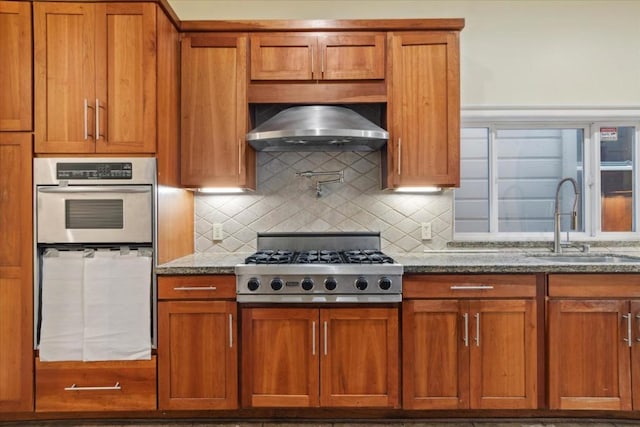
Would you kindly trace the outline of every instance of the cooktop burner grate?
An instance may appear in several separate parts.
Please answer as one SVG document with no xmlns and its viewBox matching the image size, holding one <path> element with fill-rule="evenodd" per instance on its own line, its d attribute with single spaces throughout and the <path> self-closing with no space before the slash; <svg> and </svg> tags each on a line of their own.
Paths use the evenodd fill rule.
<svg viewBox="0 0 640 427">
<path fill-rule="evenodd" d="M 369 250 L 350 250 L 346 251 L 324 250 L 309 250 L 296 252 L 288 250 L 262 250 L 255 253 L 245 259 L 245 264 L 393 264 L 394 260 L 380 251 L 373 249 Z"/>
<path fill-rule="evenodd" d="M 294 252 L 285 250 L 261 250 L 246 258 L 245 261 L 246 264 L 291 264 L 294 257 Z"/>
</svg>

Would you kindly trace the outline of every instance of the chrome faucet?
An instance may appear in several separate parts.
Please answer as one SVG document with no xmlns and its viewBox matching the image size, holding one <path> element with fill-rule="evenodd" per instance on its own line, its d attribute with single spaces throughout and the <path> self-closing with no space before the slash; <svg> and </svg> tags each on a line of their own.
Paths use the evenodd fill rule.
<svg viewBox="0 0 640 427">
<path fill-rule="evenodd" d="M 566 177 L 559 182 L 556 189 L 555 200 L 554 225 L 554 253 L 561 253 L 562 247 L 560 240 L 560 217 L 563 215 L 572 215 L 571 225 L 571 229 L 574 230 L 577 228 L 577 208 L 579 192 L 578 189 L 578 185 L 575 179 L 570 177 Z M 566 182 L 571 182 L 574 190 L 574 198 L 573 209 L 571 213 L 561 213 L 559 206 L 559 198 L 561 187 Z M 567 233 L 567 242 L 568 240 L 568 231 Z"/>
</svg>

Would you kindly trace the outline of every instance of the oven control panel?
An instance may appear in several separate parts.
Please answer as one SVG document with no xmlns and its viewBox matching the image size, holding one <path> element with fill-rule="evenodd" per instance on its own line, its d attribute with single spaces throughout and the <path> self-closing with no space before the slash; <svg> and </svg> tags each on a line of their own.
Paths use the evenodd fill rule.
<svg viewBox="0 0 640 427">
<path fill-rule="evenodd" d="M 97 162 L 93 163 L 89 162 L 60 162 L 56 164 L 56 178 L 60 180 L 108 180 L 112 179 L 117 180 L 128 179 L 132 179 L 133 175 L 133 167 L 131 162 Z"/>
</svg>

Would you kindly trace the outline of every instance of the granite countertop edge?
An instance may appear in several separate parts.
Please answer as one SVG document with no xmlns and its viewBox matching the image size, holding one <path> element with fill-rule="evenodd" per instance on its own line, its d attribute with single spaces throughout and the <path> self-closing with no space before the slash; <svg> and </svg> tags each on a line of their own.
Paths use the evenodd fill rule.
<svg viewBox="0 0 640 427">
<path fill-rule="evenodd" d="M 515 250 L 461 250 L 450 250 L 395 254 L 390 253 L 396 262 L 403 265 L 405 274 L 435 273 L 453 273 L 457 274 L 472 273 L 626 273 L 640 273 L 640 262 L 624 262 L 564 263 L 539 259 L 536 255 L 552 255 L 547 251 Z M 234 274 L 236 264 L 242 264 L 249 253 L 227 253 L 223 254 L 207 253 L 196 253 L 159 265 L 155 269 L 157 275 L 195 275 L 218 274 Z M 601 248 L 597 251 L 592 251 L 589 255 L 623 255 L 640 259 L 640 249 L 636 248 Z M 579 253 L 569 253 L 581 256 L 586 255 Z"/>
</svg>

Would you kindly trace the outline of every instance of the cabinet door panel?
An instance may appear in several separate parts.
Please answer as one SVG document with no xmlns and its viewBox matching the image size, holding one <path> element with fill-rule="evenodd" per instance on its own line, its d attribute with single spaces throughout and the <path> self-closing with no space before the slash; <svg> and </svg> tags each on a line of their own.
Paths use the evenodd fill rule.
<svg viewBox="0 0 640 427">
<path fill-rule="evenodd" d="M 631 390 L 630 351 L 628 343 L 624 341 L 627 334 L 626 321 L 622 316 L 629 312 L 628 302 L 615 300 L 556 300 L 549 303 L 549 404 L 551 409 L 598 409 L 631 410 Z"/>
<path fill-rule="evenodd" d="M 373 79 L 384 79 L 385 73 L 385 33 L 352 33 L 350 34 L 320 35 L 318 40 L 320 59 L 321 79 L 328 80 Z"/>
<path fill-rule="evenodd" d="M 314 407 L 319 405 L 318 392 L 319 388 L 318 377 L 319 368 L 318 351 L 318 309 L 267 309 L 253 308 L 242 311 L 242 403 L 246 407 Z"/>
<path fill-rule="evenodd" d="M 2 58 L 2 65 L 0 69 L 0 112 L 0 131 L 27 131 L 32 130 L 32 63 L 31 2 L 0 1 L 0 58 Z"/>
<path fill-rule="evenodd" d="M 469 362 L 468 339 L 468 316 L 465 321 L 466 310 L 462 310 L 458 300 L 408 300 L 403 303 L 403 408 L 408 409 L 460 409 L 469 407 L 469 395 L 468 370 Z"/>
<path fill-rule="evenodd" d="M 389 36 L 391 63 L 388 110 L 391 132 L 388 150 L 390 155 L 388 184 L 392 186 L 459 186 L 459 50 L 457 33 L 424 33 L 393 34 Z"/>
<path fill-rule="evenodd" d="M 250 68 L 251 80 L 312 80 L 315 71 L 314 56 L 317 49 L 316 36 L 308 35 L 274 34 L 255 34 L 250 36 L 251 63 Z"/>
<path fill-rule="evenodd" d="M 0 234 L 1 238 L 0 251 L 0 412 L 33 411 L 33 326 L 32 230 L 31 184 L 32 158 L 32 135 L 25 133 L 0 133 L 0 214 Z"/>
<path fill-rule="evenodd" d="M 512 409 L 535 408 L 537 404 L 537 378 L 536 374 L 537 360 L 535 301 L 531 300 L 482 300 L 470 302 L 470 367 L 471 407 L 481 409 Z"/>
<path fill-rule="evenodd" d="M 156 115 L 156 9 L 153 3 L 97 3 L 96 64 L 98 73 L 96 97 L 99 101 L 96 145 L 96 152 L 113 153 L 133 152 L 138 153 L 155 151 L 156 141 L 155 125 Z"/>
<path fill-rule="evenodd" d="M 182 39 L 182 62 L 181 86 L 182 96 L 181 123 L 181 184 L 186 187 L 229 186 L 244 186 L 256 175 L 248 171 L 256 167 L 250 160 L 255 158 L 252 150 L 247 149 L 245 139 L 247 126 L 246 79 L 246 56 L 247 36 L 214 35 L 212 36 L 193 36 Z"/>
<path fill-rule="evenodd" d="M 92 4 L 34 2 L 35 86 L 36 111 L 35 118 L 35 143 L 36 153 L 90 153 L 95 151 L 94 137 L 95 123 L 95 9 Z"/>
<path fill-rule="evenodd" d="M 159 368 L 159 409 L 231 409 L 237 407 L 237 375 L 236 312 L 235 303 L 218 301 L 172 301 L 160 303 L 158 308 L 159 328 L 158 358 Z"/>
<path fill-rule="evenodd" d="M 320 374 L 321 380 L 321 391 L 320 402 L 321 406 L 363 406 L 394 407 L 398 406 L 399 386 L 399 362 L 398 310 L 393 308 L 361 308 L 357 309 L 321 309 L 321 320 L 323 341 L 322 346 L 322 357 Z"/>
</svg>

